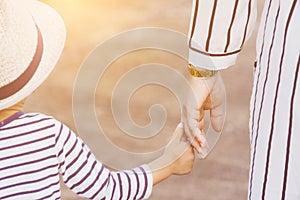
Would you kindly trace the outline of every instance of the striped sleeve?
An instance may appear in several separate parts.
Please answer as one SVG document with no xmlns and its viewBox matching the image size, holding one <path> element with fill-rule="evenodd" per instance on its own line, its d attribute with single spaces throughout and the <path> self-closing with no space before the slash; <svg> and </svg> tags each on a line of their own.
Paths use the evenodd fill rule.
<svg viewBox="0 0 300 200">
<path fill-rule="evenodd" d="M 256 0 L 225 0 L 227 1 L 215 0 L 210 1 L 204 0 L 193 0 L 193 12 L 191 18 L 189 37 L 189 63 L 195 66 L 208 69 L 214 70 L 227 68 L 235 63 L 238 54 L 241 50 L 244 44 L 250 36 L 253 31 L 256 19 L 257 8 L 257 4 Z"/>
<path fill-rule="evenodd" d="M 57 129 L 56 146 L 57 150 L 60 174 L 62 175 L 63 180 L 70 189 L 79 195 L 85 198 L 92 199 L 147 199 L 150 195 L 152 191 L 153 179 L 152 174 L 148 166 L 144 165 L 132 170 L 126 171 L 111 172 L 98 161 L 90 150 L 79 137 L 76 136 L 69 128 L 58 122 Z"/>
</svg>

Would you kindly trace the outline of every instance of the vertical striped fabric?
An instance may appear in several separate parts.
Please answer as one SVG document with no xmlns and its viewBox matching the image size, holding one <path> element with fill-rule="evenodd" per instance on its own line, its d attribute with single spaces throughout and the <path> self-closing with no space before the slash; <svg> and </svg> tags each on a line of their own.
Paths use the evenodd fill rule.
<svg viewBox="0 0 300 200">
<path fill-rule="evenodd" d="M 52 118 L 41 114 L 31 114 L 17 113 L 0 124 L 0 199 L 60 199 L 60 191 L 59 174 L 62 176 L 63 180 L 70 189 L 81 196 L 90 199 L 145 199 L 149 197 L 152 190 L 152 175 L 148 166 L 144 165 L 135 169 L 129 171 L 111 172 L 102 165 L 94 156 L 89 149 L 68 127 Z"/>
<path fill-rule="evenodd" d="M 300 0 L 266 0 L 257 37 L 257 66 L 255 70 L 252 96 L 251 100 L 250 133 L 251 149 L 248 200 L 291 200 L 300 199 L 300 79 L 299 75 L 300 61 Z M 194 6 L 195 12 L 191 19 L 190 42 L 190 62 L 199 67 L 211 69 L 221 69 L 226 68 L 233 64 L 236 56 L 249 36 L 254 25 L 253 20 L 256 14 L 256 0 L 248 0 L 208 1 L 194 0 Z"/>
<path fill-rule="evenodd" d="M 227 68 L 229 66 L 234 64 L 237 56 L 246 40 L 250 37 L 254 27 L 256 18 L 256 0 L 225 0 L 227 1 L 213 0 L 209 1 L 205 0 L 194 0 L 193 12 L 190 25 L 189 40 L 189 62 L 195 66 L 214 70 Z"/>
</svg>

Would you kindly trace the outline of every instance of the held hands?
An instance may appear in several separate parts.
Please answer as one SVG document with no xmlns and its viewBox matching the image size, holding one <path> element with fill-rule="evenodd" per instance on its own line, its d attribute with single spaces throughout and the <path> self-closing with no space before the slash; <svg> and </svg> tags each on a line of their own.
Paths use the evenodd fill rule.
<svg viewBox="0 0 300 200">
<path fill-rule="evenodd" d="M 153 183 L 154 185 L 169 177 L 171 174 L 180 175 L 190 173 L 193 167 L 195 157 L 193 147 L 198 152 L 200 156 L 204 158 L 207 154 L 209 149 L 205 134 L 203 131 L 205 110 L 210 110 L 210 120 L 213 128 L 218 132 L 220 132 L 223 126 L 225 113 L 225 89 L 220 75 L 218 74 L 206 79 L 202 79 L 188 75 L 189 82 L 192 89 L 186 96 L 186 101 L 184 102 L 183 109 L 182 123 L 176 128 L 173 138 L 166 148 L 163 155 L 149 164 L 149 166 L 153 174 Z"/>
<path fill-rule="evenodd" d="M 176 129 L 173 137 L 171 141 L 166 148 L 163 156 L 165 160 L 170 160 L 171 163 L 170 168 L 173 174 L 177 175 L 181 175 L 190 173 L 193 167 L 194 163 L 194 158 L 195 158 L 193 150 L 190 144 L 186 142 L 183 128 L 182 124 L 179 124 Z"/>
<path fill-rule="evenodd" d="M 188 75 L 189 83 L 192 89 L 188 94 L 183 106 L 182 117 L 182 121 L 184 125 L 184 129 L 186 134 L 191 141 L 192 146 L 194 147 L 199 154 L 200 157 L 205 158 L 209 150 L 209 147 L 207 142 L 205 133 L 203 132 L 204 124 L 204 120 L 205 110 L 210 110 L 210 118 L 211 124 L 215 131 L 220 132 L 223 126 L 224 121 L 225 109 L 225 89 L 221 78 L 219 72 L 217 74 L 211 77 L 204 79 Z"/>
<path fill-rule="evenodd" d="M 190 144 L 184 141 L 185 136 L 184 131 L 182 125 L 178 125 L 170 142 L 167 146 L 162 156 L 155 160 L 151 163 L 149 165 L 153 173 L 153 183 L 154 185 L 169 177 L 171 175 L 182 175 L 190 173 L 193 167 L 195 158 L 193 149 Z"/>
</svg>

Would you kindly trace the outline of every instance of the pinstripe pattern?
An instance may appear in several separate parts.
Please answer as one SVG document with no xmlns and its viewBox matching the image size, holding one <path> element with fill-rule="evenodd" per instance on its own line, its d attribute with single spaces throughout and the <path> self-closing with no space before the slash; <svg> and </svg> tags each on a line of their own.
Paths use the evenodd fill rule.
<svg viewBox="0 0 300 200">
<path fill-rule="evenodd" d="M 249 193 L 249 199 L 251 199 L 252 191 L 252 186 L 254 167 L 255 165 L 256 151 L 258 139 L 259 134 L 255 134 L 255 138 L 253 151 L 252 160 L 250 179 L 249 188 L 250 186 Z M 260 104 L 258 117 L 257 122 L 257 128 L 255 133 L 258 133 L 259 129 L 259 124 L 261 116 L 262 110 L 262 106 L 264 103 L 265 97 L 264 99 L 266 89 L 267 79 L 268 75 L 269 77 L 270 63 L 268 62 L 269 63 L 267 68 L 266 77 L 264 81 L 263 88 L 262 97 L 262 101 Z M 268 8 L 268 10 L 264 28 L 264 37 L 263 35 L 264 39 L 266 35 L 266 26 L 267 24 L 272 1 L 270 1 Z M 261 70 L 259 70 L 259 71 L 256 88 L 255 95 L 255 101 L 254 105 L 257 105 L 256 104 L 256 100 L 259 82 L 260 74 Z M 269 52 L 269 57 L 272 51 L 275 35 L 275 26 L 274 26 L 272 39 L 272 43 Z M 254 132 L 254 118 L 255 114 L 256 106 L 254 106 L 253 112 L 252 131 L 252 136 Z M 265 43 L 263 42 L 259 59 L 259 63 L 261 63 L 262 56 L 264 51 L 264 47 Z M 277 18 L 278 17 L 279 10 L 278 8 L 277 14 Z M 276 22 L 277 24 L 277 19 L 276 17 Z M 261 64 L 258 65 L 261 66 Z"/>
<path fill-rule="evenodd" d="M 272 141 L 274 134 L 274 123 L 277 106 L 277 102 L 278 92 L 281 76 L 282 71 L 282 67 L 280 65 L 278 76 L 278 80 L 276 88 L 275 101 L 273 105 L 272 122 L 268 143 L 267 156 L 265 170 L 264 180 L 263 184 L 262 199 L 265 199 L 266 188 L 268 176 L 270 157 L 271 149 L 272 145 Z M 276 32 L 275 33 L 276 29 L 277 23 L 280 10 L 280 7 L 278 7 L 275 23 L 273 36 L 271 45 L 268 57 L 268 65 L 267 63 L 268 70 L 269 72 L 270 66 L 271 55 L 273 48 L 274 40 Z M 261 103 L 261 108 L 263 108 L 263 103 Z M 258 135 L 259 130 L 258 129 L 256 134 Z M 268 77 L 267 76 L 266 81 L 268 81 Z M 265 95 L 262 96 L 263 100 Z M 258 125 L 260 122 L 261 121 L 258 121 Z M 260 114 L 261 116 L 261 111 Z"/>
<path fill-rule="evenodd" d="M 264 50 L 265 44 L 266 32 L 267 23 L 269 18 L 270 8 L 271 8 L 272 0 L 270 0 L 269 3 L 266 16 L 265 19 L 263 33 L 263 38 L 261 47 L 260 52 L 258 63 L 259 66 L 258 71 L 258 76 L 256 84 L 254 100 L 254 104 L 253 113 L 255 113 L 256 109 L 256 105 L 257 95 L 259 83 L 261 72 L 261 67 L 262 57 Z M 254 127 L 254 116 L 253 114 L 252 121 L 252 137 L 253 139 Z M 255 140 L 256 141 L 257 141 L 257 135 Z M 254 142 L 256 143 L 258 142 Z M 256 144 L 255 145 L 256 147 Z"/>
<path fill-rule="evenodd" d="M 251 153 L 249 179 L 249 200 L 291 200 L 300 199 L 300 128 L 300 91 L 299 68 L 300 42 L 299 38 L 300 30 L 300 11 L 299 0 L 266 0 L 257 37 L 257 67 L 255 71 L 253 90 L 251 100 L 251 114 L 249 122 Z M 192 21 L 193 34 L 190 34 L 190 53 L 189 62 L 197 66 L 212 69 L 222 69 L 234 64 L 236 57 L 229 53 L 238 52 L 249 37 L 254 25 L 253 21 L 256 10 L 255 6 L 257 2 L 253 0 L 228 0 L 226 5 L 219 1 L 213 1 L 209 4 L 204 0 L 199 0 L 197 10 Z M 227 10 L 228 15 L 221 10 Z M 225 35 L 222 29 L 227 30 Z M 217 17 L 222 14 L 223 18 Z M 209 22 L 207 26 L 205 21 Z M 244 30 L 238 32 L 235 30 Z"/>
<path fill-rule="evenodd" d="M 236 0 L 233 13 L 232 16 L 231 22 L 228 30 L 227 37 L 227 41 L 226 46 L 224 52 L 225 54 L 228 50 L 229 44 L 230 44 L 231 36 L 231 31 L 233 24 L 233 23 L 235 19 L 238 5 L 238 2 L 240 1 Z M 247 27 L 245 30 L 246 32 Z"/>
<path fill-rule="evenodd" d="M 275 102 L 273 106 L 272 118 L 270 134 L 268 144 L 268 151 L 266 164 L 265 171 L 263 188 L 262 195 L 262 199 L 265 199 L 266 193 L 266 188 L 268 179 L 268 175 L 270 162 L 270 155 L 272 146 L 272 142 L 274 133 L 275 125 L 275 118 L 278 106 L 277 101 L 279 93 L 279 85 L 280 87 L 282 76 L 281 78 L 282 73 L 283 61 L 285 54 L 286 42 L 287 38 L 287 34 L 289 27 L 291 18 L 293 14 L 297 0 L 294 0 L 288 19 L 286 23 L 284 38 L 284 41 L 282 47 L 282 52 L 281 56 L 279 72 L 278 74 L 275 98 Z M 276 15 L 276 23 L 274 27 L 276 28 L 277 21 L 280 8 L 279 6 L 277 17 Z M 269 59 L 271 59 L 271 55 L 269 55 Z"/>
<path fill-rule="evenodd" d="M 39 114 L 28 114 L 18 113 L 1 123 L 0 130 L 0 199 L 60 199 L 60 191 L 59 174 L 61 174 L 63 180 L 70 189 L 81 196 L 90 199 L 143 199 L 149 197 L 152 189 L 152 176 L 147 165 L 129 171 L 111 172 L 102 165 L 94 156 L 88 148 L 71 130 L 61 123 L 50 117 Z"/>
<path fill-rule="evenodd" d="M 195 0 L 195 6 L 193 16 L 193 22 L 190 24 L 192 24 L 191 31 L 190 35 L 192 35 L 189 37 L 193 38 L 195 30 L 196 23 L 198 14 L 199 2 L 198 0 Z M 191 47 L 191 40 L 189 40 L 189 47 Z"/>
<path fill-rule="evenodd" d="M 281 199 L 284 200 L 286 199 L 286 194 L 288 174 L 290 158 L 291 144 L 291 139 L 293 132 L 293 119 L 295 103 L 295 97 L 296 89 L 298 88 L 298 84 L 297 84 L 299 81 L 298 76 L 299 78 L 300 59 L 300 56 L 299 54 L 297 66 L 295 74 L 293 91 L 290 100 L 291 98 L 290 107 L 290 112 L 289 123 L 288 136 L 286 152 L 286 157 L 284 175 L 284 180 L 282 190 L 282 194 Z"/>
<path fill-rule="evenodd" d="M 189 61 L 196 66 L 203 66 L 206 68 L 219 69 L 227 67 L 223 60 L 231 64 L 235 60 L 237 55 L 241 50 L 241 46 L 249 37 L 253 29 L 253 25 L 255 21 L 255 15 L 251 15 L 251 11 L 256 4 L 256 1 L 236 0 L 220 1 L 216 0 L 212 1 L 198 0 L 194 0 L 194 9 L 190 27 L 189 38 L 189 42 L 190 56 Z M 206 56 L 211 57 L 212 62 L 207 62 L 202 58 Z M 215 60 L 221 63 L 213 65 L 210 63 L 214 63 Z M 223 19 L 222 23 L 219 22 Z M 206 21 L 202 19 L 207 19 Z"/>
<path fill-rule="evenodd" d="M 250 18 L 252 9 L 252 5 L 253 1 L 251 0 L 249 0 L 248 6 L 247 17 L 246 25 L 244 30 L 242 43 L 241 44 L 240 48 L 242 48 L 246 40 L 246 37 L 249 25 Z"/>
<path fill-rule="evenodd" d="M 217 6 L 218 0 L 214 0 L 214 3 L 211 17 L 210 22 L 208 33 L 208 36 L 206 42 L 206 46 L 205 50 L 208 52 L 209 51 L 209 47 L 211 40 L 213 28 L 215 17 Z"/>
</svg>

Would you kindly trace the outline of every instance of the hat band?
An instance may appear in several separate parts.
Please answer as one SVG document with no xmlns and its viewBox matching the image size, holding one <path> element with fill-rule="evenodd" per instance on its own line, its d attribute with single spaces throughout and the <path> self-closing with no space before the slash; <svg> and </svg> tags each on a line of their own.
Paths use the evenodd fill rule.
<svg viewBox="0 0 300 200">
<path fill-rule="evenodd" d="M 43 39 L 40 30 L 36 24 L 37 32 L 37 34 L 38 38 L 36 50 L 33 58 L 29 66 L 28 67 L 17 79 L 10 83 L 0 88 L 0 100 L 2 100 L 11 96 L 19 91 L 30 81 L 37 69 L 40 63 L 42 57 L 43 51 Z"/>
</svg>

